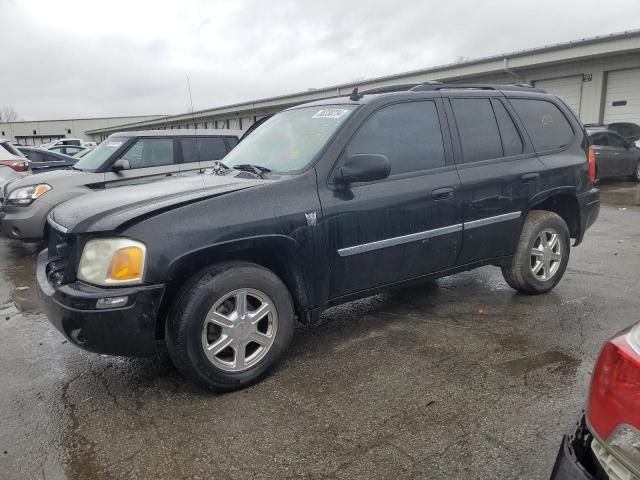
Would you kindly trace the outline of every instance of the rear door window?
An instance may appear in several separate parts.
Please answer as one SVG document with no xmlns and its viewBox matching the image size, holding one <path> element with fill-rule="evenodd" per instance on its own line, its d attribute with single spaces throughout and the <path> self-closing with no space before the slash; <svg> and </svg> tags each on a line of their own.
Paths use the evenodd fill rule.
<svg viewBox="0 0 640 480">
<path fill-rule="evenodd" d="M 548 101 L 531 99 L 511 99 L 510 101 L 528 132 L 535 149 L 539 152 L 553 150 L 567 146 L 574 139 L 574 133 L 567 119 L 558 107 L 554 104 Z"/>
<path fill-rule="evenodd" d="M 606 132 L 598 132 L 600 133 L 595 133 L 591 135 L 590 136 L 590 140 L 592 145 L 597 146 L 608 146 L 609 144 L 608 140 L 608 136 Z"/>
<path fill-rule="evenodd" d="M 489 99 L 485 98 L 452 98 L 451 102 L 458 130 L 463 153 L 463 162 L 468 163 L 503 157 L 503 153 L 499 130 L 495 115 Z"/>
<path fill-rule="evenodd" d="M 183 138 L 181 141 L 182 147 L 183 163 L 191 163 L 201 161 L 220 160 L 226 155 L 227 151 L 223 137 L 206 137 L 194 138 Z"/>
<path fill-rule="evenodd" d="M 48 161 L 48 159 L 44 157 L 44 155 L 38 151 L 32 150 L 33 151 L 28 151 L 27 155 L 26 155 L 28 159 L 35 163 L 40 163 Z"/>
<path fill-rule="evenodd" d="M 520 135 L 511 117 L 502 103 L 497 100 L 492 101 L 502 141 L 504 156 L 511 156 L 523 154 L 523 143 Z"/>
<path fill-rule="evenodd" d="M 442 132 L 435 104 L 432 100 L 394 104 L 383 108 L 368 118 L 352 139 L 347 149 L 348 155 L 363 154 L 381 154 L 387 157 L 391 166 L 390 176 L 411 172 L 415 172 L 445 166 L 445 155 Z"/>
<path fill-rule="evenodd" d="M 625 148 L 627 144 L 625 140 L 620 136 L 616 134 L 612 133 L 608 133 L 608 142 L 609 146 L 617 148 Z"/>
</svg>

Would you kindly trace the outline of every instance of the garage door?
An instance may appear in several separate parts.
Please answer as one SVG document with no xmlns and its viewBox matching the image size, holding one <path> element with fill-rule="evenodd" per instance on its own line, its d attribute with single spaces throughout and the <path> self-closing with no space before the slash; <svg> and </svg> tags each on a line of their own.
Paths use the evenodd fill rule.
<svg viewBox="0 0 640 480">
<path fill-rule="evenodd" d="M 240 120 L 240 129 L 245 130 L 247 130 L 253 123 L 253 118 L 251 117 L 241 117 Z"/>
<path fill-rule="evenodd" d="M 563 99 L 578 116 L 580 115 L 580 108 L 582 93 L 582 75 L 579 76 L 575 76 L 544 80 L 535 81 L 535 87 L 542 88 L 548 92 L 556 95 Z"/>
<path fill-rule="evenodd" d="M 607 76 L 607 83 L 605 100 L 604 119 L 604 123 L 625 122 L 631 122 L 640 124 L 640 68 L 609 72 Z"/>
</svg>

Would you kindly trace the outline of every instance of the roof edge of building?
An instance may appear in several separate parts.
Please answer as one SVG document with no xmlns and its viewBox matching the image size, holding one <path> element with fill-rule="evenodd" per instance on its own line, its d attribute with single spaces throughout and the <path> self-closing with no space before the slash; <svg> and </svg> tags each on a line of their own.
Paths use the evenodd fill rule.
<svg viewBox="0 0 640 480">
<path fill-rule="evenodd" d="M 590 37 L 522 50 L 471 59 L 466 61 L 444 64 L 377 77 L 365 79 L 354 82 L 349 82 L 313 89 L 258 99 L 217 106 L 191 112 L 187 112 L 137 123 L 124 124 L 117 127 L 135 127 L 141 124 L 145 125 L 149 122 L 164 121 L 175 119 L 179 122 L 178 117 L 191 117 L 202 116 L 217 110 L 232 109 L 245 106 L 251 108 L 257 104 L 289 99 L 314 93 L 329 93 L 333 91 L 337 93 L 343 89 L 355 88 L 364 84 L 389 81 L 408 76 L 432 73 L 453 68 L 458 68 L 492 62 L 497 60 L 517 58 L 524 56 L 555 51 L 608 41 L 640 37 L 640 29 L 636 29 Z M 87 131 L 89 135 L 113 130 L 113 128 L 101 128 Z"/>
</svg>

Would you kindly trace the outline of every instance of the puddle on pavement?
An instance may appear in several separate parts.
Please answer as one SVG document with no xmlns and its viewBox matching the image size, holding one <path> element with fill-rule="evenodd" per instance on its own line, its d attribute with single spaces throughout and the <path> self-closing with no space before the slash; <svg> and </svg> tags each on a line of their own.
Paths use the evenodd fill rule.
<svg viewBox="0 0 640 480">
<path fill-rule="evenodd" d="M 42 311 L 37 295 L 35 276 L 36 260 L 40 245 L 23 243 L 6 239 L 0 239 L 0 311 L 4 312 L 10 310 L 14 305 L 18 312 L 36 313 Z"/>
<path fill-rule="evenodd" d="M 610 179 L 602 180 L 598 185 L 601 195 L 601 201 L 606 204 L 625 206 L 640 206 L 640 184 L 626 180 Z"/>
<path fill-rule="evenodd" d="M 515 376 L 520 376 L 538 369 L 550 367 L 553 368 L 553 371 L 565 375 L 574 375 L 581 362 L 577 359 L 560 351 L 554 350 L 531 355 L 499 364 L 500 368 Z"/>
</svg>

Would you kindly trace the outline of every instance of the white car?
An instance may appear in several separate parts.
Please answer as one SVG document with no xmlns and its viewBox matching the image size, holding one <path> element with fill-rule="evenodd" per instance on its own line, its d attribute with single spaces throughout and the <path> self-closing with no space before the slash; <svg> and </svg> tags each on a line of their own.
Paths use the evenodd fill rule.
<svg viewBox="0 0 640 480">
<path fill-rule="evenodd" d="M 69 146 L 96 146 L 95 142 L 85 142 L 84 140 L 77 138 L 62 138 L 50 143 L 40 145 L 40 148 L 49 149 L 53 148 L 53 147 L 62 145 Z"/>
</svg>

